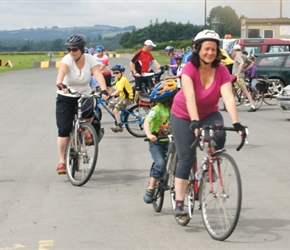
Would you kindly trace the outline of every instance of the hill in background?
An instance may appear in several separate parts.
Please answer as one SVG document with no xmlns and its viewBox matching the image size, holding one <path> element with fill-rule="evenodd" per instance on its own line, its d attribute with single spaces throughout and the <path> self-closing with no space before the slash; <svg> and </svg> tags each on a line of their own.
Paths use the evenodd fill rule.
<svg viewBox="0 0 290 250">
<path fill-rule="evenodd" d="M 128 26 L 123 28 L 105 25 L 97 25 L 89 27 L 74 27 L 60 28 L 56 26 L 49 28 L 25 29 L 8 31 L 6 30 L 0 30 L 0 40 L 33 40 L 34 42 L 45 41 L 52 41 L 56 39 L 65 39 L 69 36 L 73 34 L 83 34 L 91 39 L 99 40 L 101 38 L 114 36 L 117 34 L 125 32 L 129 32 L 137 28 L 133 26 Z"/>
</svg>

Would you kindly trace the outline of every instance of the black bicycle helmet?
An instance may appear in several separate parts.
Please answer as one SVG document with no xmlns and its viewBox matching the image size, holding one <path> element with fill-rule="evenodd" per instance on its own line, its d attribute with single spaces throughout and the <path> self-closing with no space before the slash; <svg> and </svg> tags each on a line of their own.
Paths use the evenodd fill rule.
<svg viewBox="0 0 290 250">
<path fill-rule="evenodd" d="M 84 35 L 79 34 L 75 34 L 67 38 L 65 45 L 70 46 L 68 45 L 73 46 L 78 46 L 80 48 L 84 48 L 86 44 L 85 37 Z"/>
<path fill-rule="evenodd" d="M 125 67 L 124 66 L 120 64 L 118 64 L 114 65 L 111 69 L 112 71 L 119 70 L 120 72 L 124 72 L 125 71 Z"/>
</svg>

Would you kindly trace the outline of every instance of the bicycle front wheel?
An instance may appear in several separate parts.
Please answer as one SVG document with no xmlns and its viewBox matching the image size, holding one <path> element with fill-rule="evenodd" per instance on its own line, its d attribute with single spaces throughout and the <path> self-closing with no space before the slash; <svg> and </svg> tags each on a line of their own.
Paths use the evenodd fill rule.
<svg viewBox="0 0 290 250">
<path fill-rule="evenodd" d="M 162 177 L 156 184 L 155 189 L 153 203 L 153 207 L 155 211 L 159 213 L 162 209 L 164 201 L 165 189 L 165 185 L 164 180 Z"/>
<path fill-rule="evenodd" d="M 150 107 L 146 106 L 142 106 L 138 104 L 136 104 L 132 106 L 125 115 L 124 120 L 127 131 L 132 135 L 136 137 L 146 137 L 146 136 L 143 125 L 145 117 L 146 117 L 150 110 Z"/>
<path fill-rule="evenodd" d="M 67 175 L 69 180 L 73 185 L 77 186 L 81 186 L 85 184 L 89 180 L 92 175 L 94 171 L 97 160 L 98 154 L 98 137 L 94 128 L 90 123 L 81 123 L 78 129 L 76 134 L 74 130 L 70 135 L 66 150 L 66 161 Z M 90 134 L 91 139 L 88 139 Z"/>
<path fill-rule="evenodd" d="M 202 216 L 204 224 L 208 232 L 213 239 L 222 241 L 228 238 L 232 233 L 237 225 L 241 209 L 242 191 L 240 175 L 238 168 L 233 158 L 226 153 L 223 152 L 215 156 L 213 163 L 209 166 L 207 170 L 203 172 L 202 178 L 200 183 L 199 194 L 200 199 Z"/>
<path fill-rule="evenodd" d="M 244 103 L 245 99 L 244 95 L 241 89 L 239 88 L 237 88 L 233 87 L 233 92 L 235 100 L 236 106 L 239 106 Z"/>
</svg>

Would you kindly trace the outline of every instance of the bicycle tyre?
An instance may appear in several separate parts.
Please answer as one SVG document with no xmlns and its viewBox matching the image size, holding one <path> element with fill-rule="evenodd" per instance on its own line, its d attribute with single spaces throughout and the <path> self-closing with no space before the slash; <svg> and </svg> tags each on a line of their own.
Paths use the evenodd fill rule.
<svg viewBox="0 0 290 250">
<path fill-rule="evenodd" d="M 80 123 L 76 139 L 75 136 L 74 129 L 71 134 L 66 148 L 65 159 L 66 157 L 66 164 L 67 176 L 72 185 L 77 186 L 81 186 L 87 183 L 91 177 L 94 171 L 96 165 L 98 154 L 98 137 L 94 128 L 90 123 Z M 85 140 L 85 131 L 87 131 L 91 134 L 92 142 L 88 146 Z"/>
<path fill-rule="evenodd" d="M 150 111 L 150 107 L 146 106 L 143 106 L 138 104 L 135 104 L 129 108 L 124 117 L 125 126 L 128 132 L 132 135 L 136 137 L 146 137 L 146 136 L 143 125 L 144 123 L 145 118 L 149 112 Z"/>
<path fill-rule="evenodd" d="M 237 88 L 233 87 L 233 92 L 235 100 L 236 106 L 239 106 L 243 104 L 245 100 L 245 96 L 244 98 L 243 93 L 241 89 L 239 88 Z"/>
<path fill-rule="evenodd" d="M 153 198 L 153 202 L 152 204 L 155 211 L 159 213 L 162 209 L 164 201 L 165 190 L 164 187 L 164 180 L 163 178 L 159 180 L 158 180 L 155 187 L 155 190 Z"/>
<path fill-rule="evenodd" d="M 259 94 L 254 91 L 250 91 L 250 93 L 252 97 L 253 102 L 255 106 L 255 107 L 257 110 L 262 106 L 264 98 L 264 93 Z"/>
<path fill-rule="evenodd" d="M 175 177 L 175 171 L 177 163 L 177 153 L 175 150 L 174 154 L 172 164 L 169 171 L 169 184 L 170 196 L 171 204 L 173 212 L 174 217 L 177 223 L 182 226 L 186 226 L 189 222 L 191 219 L 190 215 L 181 217 L 179 216 L 175 216 L 175 210 L 176 204 L 174 179 Z M 187 191 L 184 202 L 184 208 L 187 209 L 185 208 L 191 209 L 191 207 L 187 205 L 191 203 L 188 202 L 188 195 L 189 191 Z M 190 190 L 190 188 L 187 189 Z"/>
<path fill-rule="evenodd" d="M 214 162 L 210 165 L 208 171 L 204 171 L 202 177 L 199 188 L 199 194 L 203 221 L 207 231 L 213 239 L 222 241 L 228 238 L 234 230 L 238 222 L 241 208 L 242 196 L 242 188 L 240 174 L 237 165 L 232 157 L 228 153 L 221 152 L 215 156 Z M 210 185 L 209 177 L 210 167 L 212 170 L 212 176 L 213 180 L 212 183 L 213 189 L 216 195 L 213 195 Z"/>
</svg>

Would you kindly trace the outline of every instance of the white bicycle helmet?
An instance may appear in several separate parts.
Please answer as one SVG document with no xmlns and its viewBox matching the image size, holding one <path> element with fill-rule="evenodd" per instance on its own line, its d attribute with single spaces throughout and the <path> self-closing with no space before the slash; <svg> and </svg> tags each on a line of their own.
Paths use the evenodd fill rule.
<svg viewBox="0 0 290 250">
<path fill-rule="evenodd" d="M 194 41 L 195 46 L 196 46 L 205 41 L 213 41 L 217 42 L 218 46 L 220 43 L 220 37 L 215 31 L 211 30 L 204 30 L 200 32 L 195 36 Z"/>
<path fill-rule="evenodd" d="M 239 44 L 235 44 L 233 47 L 233 50 L 241 50 L 241 46 Z"/>
</svg>

